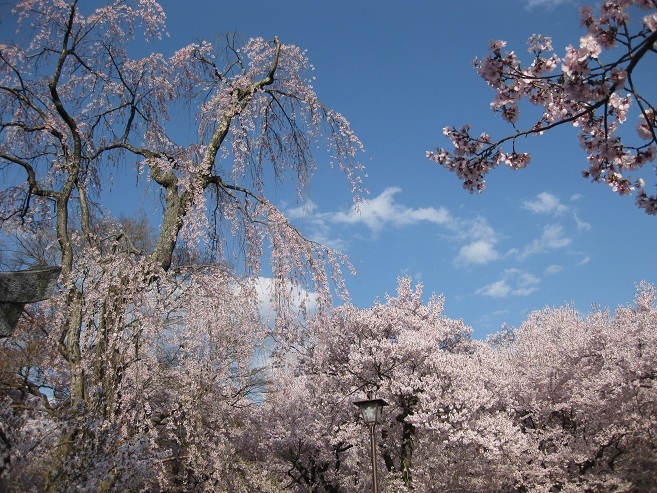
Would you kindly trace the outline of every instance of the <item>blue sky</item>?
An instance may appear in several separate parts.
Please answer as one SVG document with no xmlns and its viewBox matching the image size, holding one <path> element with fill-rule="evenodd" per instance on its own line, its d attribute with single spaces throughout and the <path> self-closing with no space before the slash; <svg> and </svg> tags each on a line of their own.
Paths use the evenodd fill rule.
<svg viewBox="0 0 657 493">
<path fill-rule="evenodd" d="M 572 302 L 584 313 L 593 304 L 614 307 L 631 301 L 638 281 L 657 282 L 657 220 L 636 209 L 632 198 L 615 196 L 605 185 L 592 184 L 580 176 L 587 163 L 572 128 L 565 128 L 539 139 L 527 139 L 526 148 L 534 153 L 530 168 L 516 172 L 502 168 L 489 176 L 485 193 L 476 196 L 465 192 L 455 176 L 425 159 L 425 151 L 448 143 L 441 134 L 441 127 L 469 122 L 476 129 L 500 136 L 509 130 L 488 108 L 493 93 L 471 68 L 474 56 L 484 56 L 490 39 L 506 39 L 509 48 L 524 54 L 527 38 L 534 33 L 551 35 L 559 52 L 569 43 L 579 43 L 579 2 L 475 1 L 456 2 L 371 0 L 202 2 L 161 2 L 169 15 L 171 38 L 181 41 L 190 36 L 206 37 L 218 31 L 236 30 L 248 36 L 278 37 L 284 42 L 303 47 L 316 69 L 315 87 L 322 101 L 347 116 L 365 145 L 369 201 L 356 214 L 342 176 L 332 170 L 321 170 L 312 183 L 308 203 L 289 202 L 283 192 L 278 201 L 306 234 L 342 249 L 352 257 L 359 274 L 347 281 L 355 303 L 363 308 L 388 292 L 394 292 L 398 275 L 409 275 L 425 284 L 425 291 L 445 294 L 447 315 L 473 325 L 477 338 L 498 330 L 504 322 L 517 327 L 531 310 Z"/>
<path fill-rule="evenodd" d="M 242 0 L 162 0 L 170 36 L 158 50 L 172 50 L 198 38 L 209 39 L 223 32 L 238 31 L 248 37 L 280 38 L 283 43 L 300 45 L 315 67 L 315 89 L 323 102 L 346 116 L 366 147 L 368 202 L 355 213 L 345 178 L 336 170 L 320 169 L 312 183 L 307 202 L 301 204 L 284 188 L 268 198 L 284 209 L 306 235 L 341 249 L 352 258 L 359 275 L 346 279 L 355 305 L 366 307 L 387 292 L 394 293 L 397 276 L 410 275 L 424 284 L 427 298 L 432 291 L 446 295 L 446 316 L 461 318 L 475 329 L 476 338 L 497 331 L 505 323 L 517 327 L 530 311 L 571 302 L 584 313 L 593 304 L 612 307 L 632 301 L 636 283 L 644 279 L 657 284 L 657 220 L 636 209 L 633 198 L 619 197 L 602 184 L 592 184 L 580 175 L 587 164 L 573 128 L 558 129 L 554 134 L 520 143 L 524 150 L 534 153 L 531 165 L 524 171 L 500 169 L 489 176 L 484 194 L 472 195 L 463 190 L 456 176 L 425 159 L 425 151 L 449 144 L 440 131 L 444 126 L 471 123 L 475 131 L 486 131 L 499 138 L 510 130 L 488 109 L 493 93 L 471 68 L 474 56 L 484 56 L 491 39 L 507 39 L 509 48 L 524 56 L 527 37 L 535 33 L 552 36 L 558 53 L 581 36 L 578 11 L 583 2 L 526 0 L 483 1 L 387 0 Z M 656 65 L 646 68 L 648 77 L 657 76 Z M 654 174 L 647 172 L 646 181 L 654 184 Z"/>
</svg>

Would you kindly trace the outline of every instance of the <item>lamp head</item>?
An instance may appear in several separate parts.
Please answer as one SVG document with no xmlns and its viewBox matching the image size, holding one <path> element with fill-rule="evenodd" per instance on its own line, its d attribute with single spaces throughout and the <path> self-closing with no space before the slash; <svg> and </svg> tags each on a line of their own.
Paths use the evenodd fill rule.
<svg viewBox="0 0 657 493">
<path fill-rule="evenodd" d="M 389 405 L 384 399 L 369 399 L 367 400 L 355 401 L 354 404 L 358 406 L 361 411 L 362 417 L 366 424 L 370 425 L 374 425 L 379 423 L 381 419 L 383 407 Z"/>
</svg>

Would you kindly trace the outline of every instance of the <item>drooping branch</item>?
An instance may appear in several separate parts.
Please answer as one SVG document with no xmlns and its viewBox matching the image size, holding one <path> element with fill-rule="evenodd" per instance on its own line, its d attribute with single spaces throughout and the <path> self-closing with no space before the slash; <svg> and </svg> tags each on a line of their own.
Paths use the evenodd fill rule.
<svg viewBox="0 0 657 493">
<path fill-rule="evenodd" d="M 211 170 L 216 159 L 217 154 L 229 132 L 232 121 L 252 100 L 256 92 L 266 86 L 273 84 L 275 73 L 278 67 L 280 58 L 281 46 L 280 40 L 276 37 L 274 38 L 275 50 L 270 69 L 266 76 L 246 87 L 242 88 L 238 87 L 231 90 L 231 95 L 232 103 L 226 108 L 217 125 L 208 143 L 205 154 L 203 158 L 203 170 L 204 176 L 201 183 L 203 186 L 208 184 L 211 179 Z"/>
<path fill-rule="evenodd" d="M 221 177 L 212 174 L 217 155 L 228 136 L 233 119 L 237 116 L 249 105 L 257 91 L 268 85 L 273 84 L 281 53 L 281 42 L 275 37 L 275 48 L 272 62 L 267 75 L 246 87 L 233 88 L 231 92 L 232 103 L 225 108 L 207 145 L 198 174 L 192 181 L 190 187 L 183 190 L 180 189 L 178 176 L 171 170 L 162 170 L 157 162 L 162 158 L 169 162 L 176 161 L 161 153 L 134 147 L 127 143 L 116 144 L 116 147 L 122 147 L 144 157 L 148 163 L 153 180 L 164 188 L 165 209 L 156 247 L 152 255 L 153 260 L 164 270 L 169 269 L 178 236 L 184 224 L 184 219 L 195 197 L 195 193 L 206 189 L 209 185 L 214 184 L 225 190 L 240 191 L 260 201 L 255 194 L 243 187 L 226 184 Z"/>
</svg>

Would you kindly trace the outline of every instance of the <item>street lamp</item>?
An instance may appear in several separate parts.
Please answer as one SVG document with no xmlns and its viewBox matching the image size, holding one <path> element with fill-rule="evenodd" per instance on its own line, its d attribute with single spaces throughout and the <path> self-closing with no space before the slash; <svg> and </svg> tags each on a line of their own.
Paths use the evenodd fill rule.
<svg viewBox="0 0 657 493">
<path fill-rule="evenodd" d="M 378 493 L 377 463 L 376 458 L 375 427 L 380 421 L 382 414 L 383 406 L 389 405 L 384 399 L 369 399 L 367 400 L 357 401 L 353 403 L 359 407 L 364 421 L 369 427 L 370 432 L 371 452 L 373 483 L 373 492 Z"/>
</svg>

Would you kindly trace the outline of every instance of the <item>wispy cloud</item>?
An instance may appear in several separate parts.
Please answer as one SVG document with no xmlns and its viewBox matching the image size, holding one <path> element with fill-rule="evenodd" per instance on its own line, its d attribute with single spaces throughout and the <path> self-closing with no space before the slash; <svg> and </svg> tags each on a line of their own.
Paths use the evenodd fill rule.
<svg viewBox="0 0 657 493">
<path fill-rule="evenodd" d="M 402 191 L 397 187 L 389 187 L 376 197 L 370 200 L 361 202 L 347 211 L 328 214 L 324 217 L 335 223 L 350 224 L 365 224 L 373 233 L 377 234 L 388 225 L 398 227 L 418 224 L 424 222 L 442 225 L 448 224 L 451 220 L 449 212 L 444 208 L 427 207 L 414 209 L 396 202 L 394 196 Z"/>
<path fill-rule="evenodd" d="M 285 211 L 288 218 L 300 225 L 307 235 L 314 241 L 333 249 L 343 251 L 348 247 L 347 243 L 341 238 L 334 235 L 324 213 L 319 213 L 317 206 L 314 202 L 308 199 L 305 203 L 298 207 L 288 208 Z"/>
<path fill-rule="evenodd" d="M 517 254 L 517 258 L 522 261 L 534 255 L 547 252 L 553 250 L 563 248 L 571 244 L 572 240 L 566 236 L 563 227 L 558 224 L 552 224 L 544 227 L 543 233 L 540 238 L 536 239 L 527 245 Z"/>
<path fill-rule="evenodd" d="M 567 2 L 570 0 L 529 0 L 527 3 L 527 9 L 531 9 L 535 7 L 544 7 L 548 9 L 554 8 L 559 5 Z"/>
<path fill-rule="evenodd" d="M 573 213 L 573 217 L 577 226 L 578 231 L 590 231 L 592 228 L 591 224 L 580 219 L 578 215 L 574 212 Z"/>
<path fill-rule="evenodd" d="M 410 268 L 409 267 L 402 269 L 402 270 L 401 274 L 405 276 L 411 276 L 415 283 L 416 282 L 422 283 L 424 275 L 422 271 L 418 271 L 412 272 L 414 271 Z"/>
<path fill-rule="evenodd" d="M 588 264 L 591 260 L 592 259 L 588 256 L 585 256 L 581 261 L 576 264 L 576 266 L 582 266 Z"/>
<path fill-rule="evenodd" d="M 262 320 L 265 321 L 271 325 L 276 316 L 277 310 L 275 303 L 272 298 L 275 286 L 275 282 L 272 278 L 259 276 L 255 284 L 255 288 L 258 298 L 258 309 Z M 291 283 L 287 283 L 286 291 L 291 295 L 292 304 L 296 309 L 297 312 L 301 312 L 301 308 L 304 307 L 308 314 L 316 313 L 317 306 L 318 294 L 314 292 L 310 292 L 299 286 L 295 286 Z"/>
<path fill-rule="evenodd" d="M 566 205 L 561 202 L 560 198 L 555 195 L 548 192 L 542 192 L 537 195 L 535 199 L 531 200 L 525 200 L 522 207 L 536 214 L 555 216 L 560 216 L 568 212 L 570 212 L 575 223 L 579 231 L 588 231 L 592 229 L 590 224 L 580 219 L 575 209 Z M 575 194 L 570 197 L 570 201 L 576 201 L 582 196 Z"/>
<path fill-rule="evenodd" d="M 313 202 L 309 201 L 299 207 L 285 209 L 287 216 L 291 219 L 301 223 L 307 230 L 312 239 L 326 245 L 343 251 L 347 246 L 346 242 L 334 235 L 332 226 L 337 225 L 366 226 L 375 238 L 385 229 L 424 224 L 432 224 L 446 226 L 450 226 L 454 221 L 447 209 L 431 207 L 412 208 L 396 201 L 394 197 L 402 191 L 397 187 L 389 187 L 377 196 L 369 200 L 362 201 L 346 210 L 334 212 L 320 212 Z"/>
<path fill-rule="evenodd" d="M 523 203 L 523 207 L 537 214 L 544 214 L 559 215 L 565 213 L 568 209 L 568 207 L 561 203 L 560 199 L 556 196 L 547 192 L 543 192 L 538 194 L 535 200 L 528 200 Z"/>
<path fill-rule="evenodd" d="M 505 269 L 502 275 L 501 279 L 495 282 L 476 290 L 476 294 L 489 297 L 498 298 L 505 298 L 511 296 L 527 296 L 537 290 L 537 286 L 541 280 L 531 274 L 516 268 Z"/>
<path fill-rule="evenodd" d="M 455 219 L 449 226 L 453 233 L 457 235 L 457 238 L 466 241 L 489 240 L 487 241 L 498 242 L 498 235 L 494 229 L 485 218 L 479 216 L 472 219 L 461 218 L 457 220 Z"/>
<path fill-rule="evenodd" d="M 465 243 L 459 250 L 459 253 L 454 260 L 456 266 L 482 265 L 503 258 L 496 247 L 500 239 L 500 236 L 484 217 L 479 216 L 473 219 L 459 218 L 454 218 L 448 225 L 449 230 L 457 241 Z"/>
<path fill-rule="evenodd" d="M 441 227 L 439 234 L 461 245 L 458 254 L 454 260 L 455 266 L 483 265 L 503 257 L 496 247 L 500 237 L 486 219 L 480 216 L 473 218 L 465 218 L 454 216 L 444 207 L 424 207 L 414 208 L 399 202 L 396 197 L 403 191 L 398 187 L 389 187 L 375 197 L 358 203 L 346 210 L 321 212 L 313 202 L 309 201 L 301 206 L 286 209 L 287 216 L 300 226 L 310 238 L 327 246 L 344 251 L 348 248 L 347 241 L 341 239 L 336 231 L 336 226 L 365 226 L 371 233 L 372 239 L 376 239 L 381 232 L 388 229 L 422 225 L 435 225 Z"/>
<path fill-rule="evenodd" d="M 500 254 L 495 248 L 495 241 L 482 239 L 475 241 L 464 246 L 459 250 L 459 254 L 455 260 L 455 263 L 463 265 L 468 265 L 475 264 L 482 265 L 500 258 Z"/>
<path fill-rule="evenodd" d="M 447 209 L 431 207 L 412 208 L 397 202 L 394 197 L 402 191 L 397 187 L 389 187 L 376 197 L 370 200 L 356 205 L 345 212 L 327 213 L 322 216 L 333 223 L 354 225 L 363 224 L 367 226 L 375 236 L 386 227 L 398 227 L 416 225 L 423 223 L 428 223 L 443 226 L 458 241 L 468 242 L 460 249 L 454 263 L 460 265 L 485 264 L 502 257 L 495 247 L 499 236 L 484 218 L 465 219 L 452 216 Z"/>
</svg>

